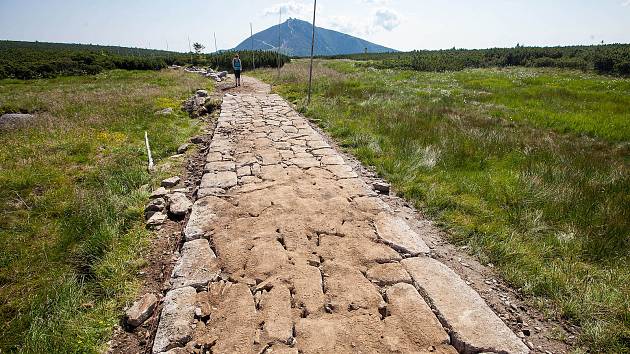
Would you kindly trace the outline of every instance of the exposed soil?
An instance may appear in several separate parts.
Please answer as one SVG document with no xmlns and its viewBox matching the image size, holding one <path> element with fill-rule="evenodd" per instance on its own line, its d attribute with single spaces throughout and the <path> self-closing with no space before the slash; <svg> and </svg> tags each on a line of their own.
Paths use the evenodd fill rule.
<svg viewBox="0 0 630 354">
<path fill-rule="evenodd" d="M 248 76 L 241 76 L 241 86 L 236 87 L 233 75 L 229 75 L 227 79 L 221 83 L 218 84 L 218 88 L 225 93 L 238 94 L 265 94 L 271 92 L 271 86 L 267 84 Z"/>
</svg>

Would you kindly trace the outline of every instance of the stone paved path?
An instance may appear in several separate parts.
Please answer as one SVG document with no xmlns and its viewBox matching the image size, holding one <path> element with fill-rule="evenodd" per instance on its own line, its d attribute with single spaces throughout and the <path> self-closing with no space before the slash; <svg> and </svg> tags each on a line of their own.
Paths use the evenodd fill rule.
<svg viewBox="0 0 630 354">
<path fill-rule="evenodd" d="M 172 288 L 167 294 L 152 352 L 272 353 L 446 353 L 487 351 L 527 353 L 527 348 L 456 274 L 428 256 L 429 249 L 419 236 L 381 200 L 307 122 L 278 95 L 245 93 L 225 96 L 218 125 L 208 153 L 204 176 L 184 234 L 186 240 L 172 278 Z"/>
</svg>

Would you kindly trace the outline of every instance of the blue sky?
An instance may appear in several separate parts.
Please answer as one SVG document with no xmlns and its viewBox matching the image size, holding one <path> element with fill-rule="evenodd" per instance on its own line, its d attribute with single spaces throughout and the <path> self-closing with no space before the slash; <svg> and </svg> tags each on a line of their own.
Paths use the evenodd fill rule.
<svg viewBox="0 0 630 354">
<path fill-rule="evenodd" d="M 318 26 L 342 31 L 390 47 L 402 50 L 421 49 L 511 47 L 517 43 L 543 46 L 558 45 L 630 42 L 630 0 L 329 0 L 318 0 Z M 283 19 L 289 16 L 311 21 L 312 1 L 292 0 L 232 0 L 182 0 L 176 1 L 154 0 L 0 0 L 0 39 L 102 44 L 165 49 L 188 51 L 188 37 L 207 46 L 207 51 L 214 49 L 213 33 L 216 33 L 219 50 L 231 48 L 249 36 L 249 22 L 253 23 L 254 33 L 277 23 L 279 7 L 284 11 Z"/>
</svg>

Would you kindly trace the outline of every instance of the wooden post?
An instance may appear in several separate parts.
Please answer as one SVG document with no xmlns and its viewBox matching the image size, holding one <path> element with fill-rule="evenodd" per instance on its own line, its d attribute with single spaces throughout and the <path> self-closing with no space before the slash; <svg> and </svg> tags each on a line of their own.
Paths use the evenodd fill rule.
<svg viewBox="0 0 630 354">
<path fill-rule="evenodd" d="M 252 23 L 250 21 L 250 37 L 251 41 L 252 59 L 252 70 L 255 70 L 255 59 L 254 48 L 253 29 Z"/>
<path fill-rule="evenodd" d="M 190 57 L 191 65 L 193 65 L 193 60 L 192 49 L 190 39 L 188 35 L 188 41 L 189 47 Z"/>
<path fill-rule="evenodd" d="M 213 32 L 214 37 L 215 49 L 215 56 L 216 62 L 215 64 L 217 69 L 215 70 L 219 70 L 219 65 L 218 50 L 216 36 L 216 32 Z"/>
<path fill-rule="evenodd" d="M 280 30 L 281 24 L 282 9 L 283 8 L 279 7 L 279 16 L 278 35 L 278 39 L 277 58 L 277 75 L 279 80 L 280 74 L 280 58 L 281 38 L 281 34 Z"/>
<path fill-rule="evenodd" d="M 150 148 L 148 136 L 147 132 L 145 130 L 145 141 L 148 157 L 148 171 L 151 172 L 153 171 L 154 167 L 154 165 Z"/>
<path fill-rule="evenodd" d="M 312 79 L 313 65 L 314 49 L 315 33 L 316 25 L 315 27 L 316 13 L 316 6 L 317 0 L 314 0 L 313 20 L 312 29 L 312 38 L 311 51 L 310 58 L 309 79 L 308 88 L 307 103 L 307 107 L 310 103 L 311 99 Z"/>
</svg>

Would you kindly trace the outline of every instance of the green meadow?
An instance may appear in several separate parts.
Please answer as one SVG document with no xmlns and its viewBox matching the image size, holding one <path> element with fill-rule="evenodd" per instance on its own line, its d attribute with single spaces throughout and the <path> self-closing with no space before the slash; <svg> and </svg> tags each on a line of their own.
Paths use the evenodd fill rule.
<svg viewBox="0 0 630 354">
<path fill-rule="evenodd" d="M 36 113 L 37 120 L 22 129 L 0 132 L 0 292 L 0 352 L 79 353 L 102 351 L 120 317 L 122 307 L 134 298 L 139 285 L 136 272 L 146 262 L 142 256 L 151 239 L 144 227 L 143 211 L 151 186 L 157 184 L 160 176 L 148 174 L 143 132 L 148 131 L 155 160 L 160 161 L 174 154 L 178 146 L 199 130 L 198 123 L 179 110 L 179 105 L 193 90 L 211 85 L 207 79 L 177 71 L 131 71 L 113 70 L 92 76 L 68 77 L 28 81 L 0 80 L 0 113 L 22 111 Z M 167 107 L 175 108 L 175 113 L 169 116 L 155 115 L 155 111 Z"/>
</svg>

